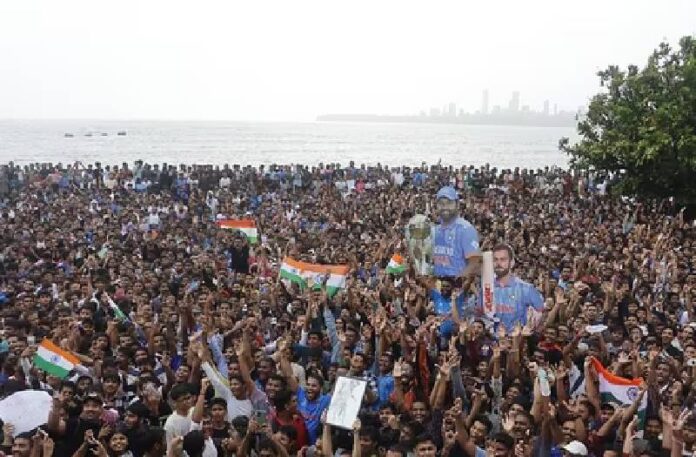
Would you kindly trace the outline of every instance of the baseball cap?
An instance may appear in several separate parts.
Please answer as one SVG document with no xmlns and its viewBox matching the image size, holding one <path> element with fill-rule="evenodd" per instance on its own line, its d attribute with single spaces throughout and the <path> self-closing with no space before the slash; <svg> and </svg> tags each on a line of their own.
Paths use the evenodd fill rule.
<svg viewBox="0 0 696 457">
<path fill-rule="evenodd" d="M 438 191 L 436 195 L 436 199 L 446 198 L 447 199 L 454 201 L 458 200 L 458 196 L 456 191 L 453 187 L 449 186 L 444 186 L 446 187 L 443 187 Z"/>
<path fill-rule="evenodd" d="M 562 449 L 573 455 L 582 456 L 588 456 L 588 451 L 585 445 L 579 441 L 575 440 L 562 447 Z"/>
<path fill-rule="evenodd" d="M 85 395 L 83 400 L 85 403 L 89 401 L 93 401 L 101 405 L 103 404 L 103 400 L 101 394 L 98 392 L 94 391 L 90 391 Z"/>
</svg>

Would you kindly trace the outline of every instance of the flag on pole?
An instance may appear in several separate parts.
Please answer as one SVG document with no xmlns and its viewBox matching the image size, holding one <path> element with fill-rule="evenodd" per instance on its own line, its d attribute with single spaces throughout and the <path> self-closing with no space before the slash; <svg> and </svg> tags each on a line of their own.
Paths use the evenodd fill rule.
<svg viewBox="0 0 696 457">
<path fill-rule="evenodd" d="M 620 377 L 608 371 L 594 356 L 591 361 L 597 373 L 599 381 L 599 390 L 601 403 L 614 403 L 618 405 L 630 406 L 638 397 L 640 392 L 639 388 L 643 382 L 641 378 L 633 379 L 629 379 Z M 639 423 L 639 428 L 642 429 L 645 422 L 648 399 L 647 395 L 644 395 L 638 407 L 637 412 Z"/>
<path fill-rule="evenodd" d="M 348 265 L 323 265 L 297 261 L 288 257 L 283 260 L 280 270 L 280 276 L 281 278 L 297 284 L 302 288 L 308 287 L 319 287 L 324 283 L 329 297 L 333 296 L 337 292 L 345 287 L 346 279 L 349 269 Z"/>
<path fill-rule="evenodd" d="M 386 272 L 390 274 L 399 275 L 403 274 L 406 270 L 406 266 L 405 262 L 403 258 L 400 254 L 394 254 L 387 265 Z"/>
<path fill-rule="evenodd" d="M 494 281 L 495 277 L 492 251 L 486 251 L 482 253 L 482 273 L 481 284 L 483 308 L 485 316 L 491 319 L 495 316 L 496 311 L 496 307 L 494 295 Z"/>
<path fill-rule="evenodd" d="M 238 220 L 228 219 L 226 220 L 221 220 L 217 222 L 218 227 L 224 229 L 232 230 L 236 230 L 244 234 L 247 238 L 250 244 L 258 244 L 258 233 L 255 221 L 251 220 Z"/>
<path fill-rule="evenodd" d="M 112 310 L 116 319 L 123 321 L 128 321 L 130 320 L 128 316 L 123 312 L 111 297 L 107 294 L 106 296 L 111 310 Z"/>
<path fill-rule="evenodd" d="M 79 363 L 79 359 L 73 354 L 60 348 L 48 339 L 44 339 L 38 347 L 33 359 L 33 364 L 35 367 L 43 370 L 49 374 L 56 376 L 62 379 L 66 377 Z"/>
</svg>

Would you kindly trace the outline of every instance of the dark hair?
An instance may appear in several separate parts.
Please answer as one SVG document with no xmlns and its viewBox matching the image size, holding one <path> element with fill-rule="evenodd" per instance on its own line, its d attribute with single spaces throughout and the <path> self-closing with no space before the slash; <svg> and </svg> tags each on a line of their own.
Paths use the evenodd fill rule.
<svg viewBox="0 0 696 457">
<path fill-rule="evenodd" d="M 127 407 L 126 411 L 131 413 L 141 419 L 148 416 L 148 408 L 142 403 L 138 401 L 138 402 L 132 404 Z"/>
<path fill-rule="evenodd" d="M 593 403 L 588 400 L 581 400 L 580 403 L 586 407 L 591 417 L 595 417 L 597 413 L 597 410 Z"/>
<path fill-rule="evenodd" d="M 118 384 L 121 384 L 121 379 L 119 375 L 115 373 L 111 373 L 103 376 L 102 382 L 102 386 L 105 382 L 109 381 L 114 382 Z"/>
<path fill-rule="evenodd" d="M 18 434 L 14 439 L 15 440 L 20 439 L 24 439 L 29 440 L 32 445 L 33 445 L 33 440 L 34 432 L 33 430 L 31 431 L 23 432 Z"/>
<path fill-rule="evenodd" d="M 505 251 L 508 253 L 510 261 L 515 259 L 515 254 L 513 249 L 509 244 L 505 243 L 500 243 L 495 246 L 492 250 L 492 252 Z"/>
<path fill-rule="evenodd" d="M 227 401 L 223 398 L 218 397 L 214 397 L 210 402 L 210 406 L 212 409 L 212 406 L 219 405 L 225 408 L 226 410 L 227 406 Z"/>
<path fill-rule="evenodd" d="M 72 381 L 68 380 L 62 380 L 60 386 L 60 390 L 62 390 L 67 387 L 67 388 L 71 388 L 74 392 L 76 389 L 76 383 Z"/>
<path fill-rule="evenodd" d="M 273 400 L 273 404 L 277 410 L 285 410 L 290 402 L 292 398 L 292 394 L 288 389 L 283 389 L 276 393 L 275 397 Z"/>
<path fill-rule="evenodd" d="M 170 392 L 170 396 L 172 400 L 176 401 L 183 396 L 191 394 L 192 391 L 190 386 L 187 382 L 182 384 L 179 384 L 173 387 Z"/>
<path fill-rule="evenodd" d="M 489 418 L 485 415 L 481 414 L 478 415 L 474 417 L 474 422 L 479 422 L 485 426 L 486 427 L 486 431 L 487 433 L 491 431 L 492 429 L 492 423 Z"/>
<path fill-rule="evenodd" d="M 321 374 L 317 371 L 310 371 L 306 376 L 306 381 L 307 381 L 311 378 L 315 379 L 320 385 L 324 385 L 324 380 Z"/>
<path fill-rule="evenodd" d="M 283 387 L 283 388 L 287 387 L 287 381 L 285 377 L 279 374 L 275 373 L 269 376 L 269 380 L 279 381 Z"/>
<path fill-rule="evenodd" d="M 145 430 L 141 437 L 140 442 L 141 448 L 144 453 L 152 452 L 156 445 L 162 443 L 165 437 L 165 432 L 163 428 L 157 427 L 152 427 Z"/>
<path fill-rule="evenodd" d="M 397 409 L 394 404 L 393 404 L 390 402 L 386 402 L 379 406 L 379 411 L 381 411 L 385 409 L 389 409 L 393 412 L 396 412 L 397 410 Z"/>
<path fill-rule="evenodd" d="M 244 384 L 244 380 L 242 376 L 238 374 L 232 374 L 227 378 L 231 381 L 231 380 L 235 380 L 243 384 Z"/>
<path fill-rule="evenodd" d="M 492 439 L 494 441 L 505 446 L 508 450 L 512 450 L 514 447 L 514 438 L 508 434 L 504 432 L 499 432 L 494 435 Z"/>
<path fill-rule="evenodd" d="M 365 437 L 369 438 L 372 442 L 376 443 L 378 441 L 379 437 L 379 433 L 377 429 L 373 426 L 367 425 L 368 426 L 364 426 L 360 429 L 359 436 L 361 437 Z"/>
<path fill-rule="evenodd" d="M 259 453 L 262 451 L 267 450 L 271 451 L 274 455 L 277 455 L 277 445 L 270 439 L 264 436 L 264 437 L 259 440 L 257 447 L 257 452 Z"/>
<path fill-rule="evenodd" d="M 388 449 L 388 451 L 395 453 L 399 453 L 403 456 L 401 457 L 406 457 L 409 452 L 409 449 L 401 444 L 393 444 L 395 445 L 391 445 Z"/>
<path fill-rule="evenodd" d="M 189 457 L 201 457 L 205 446 L 205 438 L 202 431 L 198 430 L 193 430 L 195 431 L 191 431 L 184 436 L 183 444 L 183 448 L 186 453 Z"/>
<path fill-rule="evenodd" d="M 432 435 L 428 433 L 421 433 L 415 438 L 414 443 L 414 447 L 422 443 L 429 442 L 433 443 L 437 446 L 436 442 Z"/>
<path fill-rule="evenodd" d="M 290 440 L 291 441 L 296 441 L 297 439 L 297 431 L 293 425 L 282 425 L 278 430 L 278 432 L 287 436 Z"/>
</svg>

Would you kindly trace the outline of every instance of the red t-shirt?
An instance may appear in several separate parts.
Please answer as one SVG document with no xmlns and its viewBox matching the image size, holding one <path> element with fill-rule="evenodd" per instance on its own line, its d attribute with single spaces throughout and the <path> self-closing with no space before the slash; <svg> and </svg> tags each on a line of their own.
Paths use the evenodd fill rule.
<svg viewBox="0 0 696 457">
<path fill-rule="evenodd" d="M 299 415 L 293 415 L 292 421 L 286 422 L 282 420 L 273 413 L 271 419 L 272 430 L 276 433 L 281 426 L 289 425 L 296 429 L 297 437 L 297 448 L 299 449 L 310 444 L 309 441 L 308 432 L 303 418 Z"/>
</svg>

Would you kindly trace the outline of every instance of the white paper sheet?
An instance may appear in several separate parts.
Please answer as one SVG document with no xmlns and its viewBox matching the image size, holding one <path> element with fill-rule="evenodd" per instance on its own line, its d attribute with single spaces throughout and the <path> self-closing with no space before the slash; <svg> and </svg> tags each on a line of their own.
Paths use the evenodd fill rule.
<svg viewBox="0 0 696 457">
<path fill-rule="evenodd" d="M 38 390 L 27 390 L 14 393 L 0 402 L 0 417 L 4 422 L 13 424 L 15 428 L 14 435 L 30 431 L 47 422 L 48 416 L 51 409 L 53 401 L 51 396 L 47 392 Z"/>
<path fill-rule="evenodd" d="M 349 377 L 342 376 L 337 379 L 336 384 L 327 413 L 327 421 L 330 425 L 345 429 L 351 430 L 354 422 L 358 415 L 367 383 L 365 380 Z"/>
</svg>

